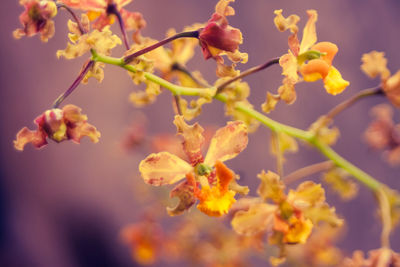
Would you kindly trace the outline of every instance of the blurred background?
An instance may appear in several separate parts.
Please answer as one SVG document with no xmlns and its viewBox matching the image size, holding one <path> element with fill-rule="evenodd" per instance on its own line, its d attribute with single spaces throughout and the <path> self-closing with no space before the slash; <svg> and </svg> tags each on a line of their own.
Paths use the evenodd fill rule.
<svg viewBox="0 0 400 267">
<path fill-rule="evenodd" d="M 130 248 L 121 242 L 120 231 L 124 226 L 140 221 L 148 206 L 139 192 L 156 190 L 163 197 L 168 196 L 160 189 L 147 188 L 138 174 L 138 164 L 150 151 L 142 147 L 128 151 L 122 145 L 130 126 L 143 116 L 147 117 L 148 138 L 160 133 L 175 133 L 170 92 L 164 91 L 154 104 L 139 110 L 127 100 L 134 86 L 126 72 L 114 66 L 105 66 L 105 80 L 100 84 L 93 80 L 87 85 L 81 85 L 64 103 L 71 103 L 80 107 L 102 134 L 99 144 L 93 144 L 84 138 L 80 146 L 70 142 L 56 144 L 52 142 L 41 150 L 35 150 L 29 144 L 22 153 L 15 150 L 12 143 L 17 132 L 24 126 L 34 128 L 33 119 L 51 106 L 56 97 L 66 90 L 75 78 L 85 60 L 85 56 L 72 61 L 56 58 L 56 50 L 66 48 L 68 12 L 60 11 L 55 20 L 57 34 L 47 43 L 42 43 L 37 36 L 15 40 L 12 36 L 13 30 L 20 27 L 18 16 L 24 9 L 15 1 L 5 1 L 0 11 L 1 65 L 0 78 L 2 104 L 0 108 L 1 133 L 0 144 L 0 266 L 136 266 L 131 257 Z M 301 17 L 300 30 L 307 20 L 306 9 L 317 9 L 319 16 L 317 27 L 318 40 L 335 42 L 340 49 L 333 63 L 352 84 L 345 92 L 335 97 L 325 93 L 322 82 L 300 84 L 296 86 L 298 99 L 291 107 L 280 103 L 270 117 L 284 123 L 305 129 L 321 115 L 339 103 L 363 89 L 376 86 L 380 81 L 367 78 L 360 70 L 361 55 L 372 50 L 384 51 L 388 59 L 388 67 L 394 74 L 400 67 L 400 43 L 399 24 L 400 2 L 396 0 L 352 0 L 321 1 L 317 0 L 290 1 L 238 0 L 233 4 L 237 15 L 228 18 L 231 25 L 242 30 L 244 41 L 239 50 L 249 53 L 249 63 L 238 68 L 244 70 L 287 52 L 287 33 L 278 33 L 273 23 L 273 10 L 282 9 L 285 16 L 295 13 Z M 341 131 L 341 137 L 334 149 L 357 166 L 393 188 L 400 190 L 399 167 L 391 167 L 382 160 L 381 153 L 370 150 L 363 140 L 362 135 L 371 120 L 369 113 L 371 106 L 387 101 L 382 97 L 373 97 L 357 103 L 345 113 L 338 116 L 335 122 Z M 214 11 L 216 0 L 134 0 L 126 9 L 141 12 L 148 23 L 142 35 L 161 40 L 170 27 L 180 32 L 184 26 L 199 22 L 206 22 Z M 336 207 L 338 214 L 347 220 L 346 233 L 338 243 L 348 256 L 356 249 L 366 251 L 380 247 L 381 225 L 375 210 L 374 196 L 361 185 L 359 195 L 349 202 L 344 203 L 327 188 L 328 203 Z M 256 133 L 251 134 L 248 147 L 238 158 L 228 162 L 228 166 L 241 174 L 241 184 L 249 185 L 253 196 L 259 183 L 256 176 L 262 169 L 275 171 L 275 158 L 269 154 L 269 131 L 261 127 Z M 258 110 L 265 99 L 266 89 L 275 93 L 281 82 L 280 68 L 276 66 L 245 79 L 251 87 L 251 101 Z M 301 144 L 299 153 L 287 156 L 285 174 L 325 159 L 307 145 Z M 216 102 L 205 107 L 202 115 L 194 120 L 203 125 L 223 126 L 230 119 L 225 117 L 222 104 Z M 200 70 L 210 83 L 216 80 L 214 60 L 203 61 L 199 47 L 196 56 L 187 64 L 190 70 Z M 391 238 L 393 250 L 400 250 L 400 232 L 397 228 Z M 120 56 L 124 52 L 122 47 L 113 50 L 113 55 Z M 167 226 L 180 218 L 163 219 Z M 113 31 L 119 35 L 119 28 L 114 24 Z M 396 109 L 395 122 L 400 120 L 399 113 Z M 166 263 L 156 263 L 157 267 Z"/>
</svg>

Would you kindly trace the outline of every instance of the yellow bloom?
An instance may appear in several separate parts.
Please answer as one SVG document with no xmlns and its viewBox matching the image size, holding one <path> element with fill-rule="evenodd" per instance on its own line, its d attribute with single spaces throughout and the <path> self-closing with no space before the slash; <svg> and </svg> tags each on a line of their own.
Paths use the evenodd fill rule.
<svg viewBox="0 0 400 267">
<path fill-rule="evenodd" d="M 183 148 L 190 162 L 188 162 L 168 152 L 162 152 L 150 155 L 139 164 L 139 170 L 145 182 L 154 186 L 158 186 L 176 183 L 186 177 L 186 181 L 184 181 L 171 191 L 171 197 L 177 197 L 181 199 L 176 209 L 169 209 L 170 215 L 177 215 L 191 207 L 195 202 L 197 197 L 200 201 L 198 209 L 210 216 L 220 216 L 227 213 L 230 207 L 235 201 L 234 197 L 235 191 L 229 189 L 229 185 L 236 175 L 222 163 L 237 156 L 247 145 L 248 140 L 247 131 L 247 127 L 244 122 L 238 121 L 230 122 L 224 127 L 219 129 L 211 139 L 208 151 L 204 158 L 201 152 L 201 148 L 204 141 L 203 132 L 203 128 L 199 124 L 187 125 L 182 116 L 176 116 L 174 122 L 177 128 L 178 134 L 182 135 L 183 139 Z M 200 183 L 201 189 L 198 188 Z"/>
<path fill-rule="evenodd" d="M 234 199 L 235 193 L 234 191 L 228 189 L 229 184 L 234 178 L 234 173 L 221 162 L 217 161 L 215 165 L 216 170 L 217 182 L 215 186 L 211 187 L 208 185 L 203 186 L 199 192 L 195 192 L 196 197 L 199 198 L 200 202 L 197 207 L 201 211 L 206 214 L 210 216 L 220 216 L 228 213 L 229 209 L 236 200 Z"/>
<path fill-rule="evenodd" d="M 285 243 L 292 243 L 296 244 L 298 243 L 305 244 L 307 240 L 311 233 L 313 226 L 313 224 L 310 219 L 298 218 L 296 216 L 292 216 L 289 220 L 289 226 L 288 230 L 284 235 L 284 239 L 283 239 Z"/>
<path fill-rule="evenodd" d="M 284 31 L 289 29 L 292 33 L 288 41 L 290 49 L 288 53 L 282 56 L 279 62 L 283 69 L 282 74 L 290 79 L 284 79 L 284 83 L 288 88 L 288 84 L 293 85 L 300 81 L 297 73 L 300 72 L 305 82 L 313 82 L 322 79 L 326 90 L 329 94 L 335 95 L 341 93 L 350 83 L 343 79 L 339 71 L 332 66 L 332 60 L 338 51 L 338 47 L 334 44 L 330 42 L 321 42 L 317 43 L 316 27 L 315 26 L 318 16 L 316 10 L 308 10 L 307 12 L 309 19 L 303 31 L 303 36 L 301 44 L 297 36 L 298 29 L 296 25 L 298 21 L 298 17 L 294 15 L 284 18 L 281 10 L 275 11 L 276 16 L 274 22 L 279 31 Z M 294 96 L 290 99 L 295 99 L 295 92 L 293 91 Z M 292 101 L 285 101 L 290 104 Z"/>
</svg>

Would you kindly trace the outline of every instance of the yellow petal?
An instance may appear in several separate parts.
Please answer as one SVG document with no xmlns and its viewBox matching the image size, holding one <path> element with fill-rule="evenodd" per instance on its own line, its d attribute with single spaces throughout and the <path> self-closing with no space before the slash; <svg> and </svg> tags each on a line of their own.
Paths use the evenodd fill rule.
<svg viewBox="0 0 400 267">
<path fill-rule="evenodd" d="M 274 13 L 276 15 L 274 19 L 274 23 L 278 30 L 282 32 L 287 30 L 289 29 L 292 33 L 296 34 L 298 31 L 297 22 L 301 19 L 296 15 L 291 15 L 286 18 L 282 15 L 282 9 L 278 10 L 275 10 Z"/>
<path fill-rule="evenodd" d="M 390 72 L 387 68 L 387 60 L 385 56 L 384 52 L 371 51 L 370 53 L 363 54 L 362 59 L 363 64 L 361 65 L 361 69 L 365 74 L 371 78 L 376 78 L 379 74 L 381 77 L 381 79 L 385 79 L 389 77 L 390 76 Z"/>
<path fill-rule="evenodd" d="M 315 26 L 318 16 L 317 11 L 315 10 L 307 10 L 307 15 L 308 13 L 309 18 L 303 31 L 303 37 L 300 46 L 300 54 L 303 53 L 311 48 L 311 46 L 315 44 L 317 40 L 316 30 L 316 26 Z"/>
<path fill-rule="evenodd" d="M 103 12 L 97 11 L 88 11 L 87 14 L 88 19 L 89 17 L 89 21 L 93 21 L 99 17 L 102 13 Z"/>
<path fill-rule="evenodd" d="M 189 163 L 170 153 L 166 152 L 161 152 L 156 154 L 151 154 L 139 164 L 139 170 L 141 173 L 142 177 L 146 183 L 157 186 L 168 184 L 173 184 L 185 177 L 186 174 L 193 171 L 193 167 Z"/>
<path fill-rule="evenodd" d="M 289 51 L 288 54 L 283 55 L 279 60 L 279 63 L 282 68 L 282 75 L 286 76 L 289 81 L 294 84 L 298 82 L 299 78 L 297 73 L 298 67 L 297 58 L 293 55 L 291 51 Z"/>
<path fill-rule="evenodd" d="M 313 223 L 309 219 L 303 220 L 305 219 L 299 219 L 295 217 L 291 217 L 290 224 L 288 232 L 284 235 L 284 242 L 291 244 L 295 244 L 299 243 L 304 244 L 307 240 L 311 233 L 313 227 Z"/>
<path fill-rule="evenodd" d="M 309 208 L 305 210 L 304 211 L 304 216 L 308 218 L 316 225 L 321 221 L 327 223 L 332 226 L 334 227 L 341 226 L 343 223 L 343 219 L 340 219 L 336 213 L 335 208 L 328 205 L 328 204 L 324 203 L 322 205 L 314 207 Z"/>
<path fill-rule="evenodd" d="M 277 206 L 265 203 L 256 203 L 251 206 L 248 211 L 239 211 L 235 213 L 234 217 L 231 222 L 232 227 L 237 234 L 246 235 L 256 235 L 256 234 L 266 230 L 272 224 L 274 216 L 273 215 L 277 208 Z"/>
<path fill-rule="evenodd" d="M 323 180 L 332 188 L 334 192 L 340 196 L 342 200 L 349 200 L 353 198 L 357 195 L 358 191 L 358 185 L 351 179 L 350 179 L 348 174 L 341 169 L 337 168 L 335 168 L 323 174 Z"/>
<path fill-rule="evenodd" d="M 342 92 L 350 83 L 342 78 L 341 74 L 340 73 L 335 67 L 331 66 L 328 75 L 325 77 L 324 82 L 324 86 L 326 90 L 329 94 L 336 95 Z"/>
<path fill-rule="evenodd" d="M 297 97 L 294 85 L 296 85 L 290 81 L 291 80 L 286 77 L 283 80 L 283 84 L 278 89 L 278 93 L 280 97 L 280 99 L 284 101 L 288 104 L 293 104 L 296 100 Z"/>
<path fill-rule="evenodd" d="M 217 160 L 223 162 L 227 160 L 231 159 L 237 156 L 240 152 L 246 148 L 248 141 L 248 132 L 247 127 L 245 123 L 241 121 L 235 121 L 233 122 L 228 122 L 226 126 L 218 130 L 211 140 L 211 142 L 207 154 L 205 158 L 204 163 L 210 166 L 214 166 Z"/>
<path fill-rule="evenodd" d="M 261 182 L 257 190 L 258 195 L 262 197 L 264 200 L 269 199 L 273 200 L 274 202 L 279 203 L 285 198 L 284 189 L 285 187 L 279 176 L 276 173 L 269 171 L 266 174 L 264 170 L 259 174 L 257 176 L 261 181 Z"/>
<path fill-rule="evenodd" d="M 202 188 L 201 193 L 202 198 L 197 206 L 199 210 L 208 215 L 218 217 L 228 213 L 229 209 L 236 200 L 234 198 L 235 192 L 231 190 L 224 193 L 222 193 L 218 187 L 211 187 L 206 186 Z"/>
<path fill-rule="evenodd" d="M 229 6 L 230 2 L 234 2 L 236 0 L 221 0 L 216 4 L 215 11 L 215 12 L 221 15 L 222 16 L 231 16 L 235 14 L 235 12 L 233 8 Z"/>
<path fill-rule="evenodd" d="M 270 93 L 267 91 L 266 99 L 264 103 L 263 103 L 261 107 L 264 113 L 269 113 L 274 110 L 276 105 L 280 99 L 280 96 L 278 95 L 274 95 Z"/>
<path fill-rule="evenodd" d="M 321 185 L 322 184 L 317 184 L 311 181 L 306 181 L 301 184 L 297 187 L 296 191 L 292 190 L 291 189 L 286 200 L 295 207 L 299 209 L 306 209 L 306 208 L 324 203 L 325 199 L 325 192 Z"/>
</svg>

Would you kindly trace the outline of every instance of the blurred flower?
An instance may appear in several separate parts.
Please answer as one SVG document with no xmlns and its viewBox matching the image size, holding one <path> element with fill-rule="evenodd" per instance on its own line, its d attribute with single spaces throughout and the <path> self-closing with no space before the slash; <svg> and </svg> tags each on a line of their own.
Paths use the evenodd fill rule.
<svg viewBox="0 0 400 267">
<path fill-rule="evenodd" d="M 352 258 L 345 258 L 340 266 L 347 267 L 400 267 L 400 255 L 389 249 L 385 248 L 378 249 L 369 251 L 369 257 L 364 259 L 364 255 L 362 251 L 354 251 Z"/>
<path fill-rule="evenodd" d="M 339 195 L 341 199 L 347 201 L 352 199 L 357 195 L 358 191 L 358 184 L 356 183 L 351 179 L 350 180 L 349 174 L 342 169 L 338 168 L 332 168 L 332 169 L 328 171 L 323 174 L 323 181 L 329 185 L 335 193 Z"/>
<path fill-rule="evenodd" d="M 335 246 L 335 242 L 342 236 L 342 227 L 332 227 L 327 224 L 323 224 L 314 231 L 307 242 L 308 243 L 303 244 L 299 244 L 294 246 L 287 246 L 287 252 L 288 262 L 296 265 L 297 266 L 319 267 L 324 266 L 340 266 L 338 265 L 342 260 L 342 254 L 340 250 Z"/>
<path fill-rule="evenodd" d="M 32 36 L 38 33 L 42 34 L 41 35 L 41 41 L 46 42 L 54 35 L 55 31 L 54 23 L 52 19 L 57 15 L 57 7 L 54 1 L 38 0 L 20 0 L 19 3 L 24 6 L 25 10 L 19 17 L 20 21 L 24 28 L 15 30 L 13 34 L 15 38 L 19 39 L 23 36 Z"/>
<path fill-rule="evenodd" d="M 296 190 L 290 190 L 288 194 L 284 193 L 285 186 L 277 174 L 270 172 L 263 172 L 257 176 L 262 180 L 257 191 L 259 197 L 251 201 L 246 200 L 247 207 L 241 205 L 244 209 L 236 212 L 231 222 L 233 229 L 239 234 L 252 236 L 267 232 L 271 233 L 269 243 L 277 245 L 283 250 L 284 244 L 305 244 L 314 227 L 320 222 L 325 222 L 333 226 L 337 226 L 342 224 L 342 220 L 337 217 L 334 208 L 330 208 L 325 201 L 325 192 L 321 185 L 310 181 L 304 182 L 298 186 Z M 272 201 L 273 204 L 268 203 L 264 201 Z M 237 202 L 246 201 L 242 199 Z"/>
<path fill-rule="evenodd" d="M 63 107 L 63 109 L 55 109 L 47 110 L 41 115 L 34 120 L 38 127 L 37 131 L 32 131 L 25 127 L 18 132 L 14 145 L 16 149 L 22 151 L 27 143 L 32 143 L 37 149 L 47 144 L 46 138 L 50 138 L 56 142 L 61 142 L 67 140 L 71 140 L 79 144 L 81 139 L 85 136 L 89 137 L 93 143 L 97 143 L 99 139 L 100 134 L 93 125 L 87 123 L 87 116 L 81 114 L 81 109 L 78 107 L 70 104 Z"/>
<path fill-rule="evenodd" d="M 151 265 L 157 260 L 160 255 L 163 241 L 163 234 L 161 226 L 150 219 L 145 220 L 140 222 L 139 223 L 127 226 L 121 231 L 121 235 L 125 243 L 129 244 L 131 246 L 133 259 L 138 263 L 142 265 Z"/>
<path fill-rule="evenodd" d="M 246 147 L 248 142 L 246 125 L 241 121 L 228 122 L 227 126 L 219 129 L 212 138 L 207 154 L 204 158 L 201 152 L 201 148 L 204 141 L 203 129 L 199 124 L 187 125 L 182 116 L 175 116 L 174 124 L 176 125 L 178 133 L 183 136 L 183 148 L 189 160 L 189 163 L 169 152 L 162 152 L 150 155 L 140 163 L 139 169 L 145 182 L 157 186 L 176 183 L 186 177 L 187 180 L 180 184 L 171 192 L 171 196 L 175 196 L 179 197 L 181 201 L 178 205 L 180 213 L 175 213 L 174 209 L 169 209 L 170 215 L 177 215 L 194 204 L 194 200 L 192 196 L 197 196 L 200 200 L 200 209 L 204 212 L 209 209 L 211 211 L 206 214 L 214 216 L 219 216 L 226 213 L 233 201 L 232 200 L 234 193 L 227 189 L 227 187 L 234 176 L 231 172 L 222 162 L 234 158 Z M 202 186 L 202 190 L 198 193 L 197 182 Z M 181 206 L 187 204 L 183 210 Z M 215 189 L 209 186 L 215 185 Z"/>
<path fill-rule="evenodd" d="M 303 30 L 303 36 L 301 44 L 297 36 L 298 30 L 297 23 L 300 18 L 296 15 L 292 15 L 287 18 L 283 18 L 282 10 L 275 10 L 275 16 L 274 23 L 279 31 L 283 31 L 290 30 L 292 34 L 289 38 L 288 42 L 290 50 L 280 58 L 279 63 L 283 70 L 282 74 L 284 75 L 283 84 L 278 90 L 279 98 L 290 104 L 296 100 L 296 93 L 293 86 L 300 81 L 299 72 L 306 82 L 312 82 L 323 79 L 325 89 L 330 94 L 335 95 L 341 93 L 350 83 L 343 79 L 340 73 L 336 68 L 332 66 L 332 61 L 338 51 L 337 46 L 330 42 L 321 42 L 317 43 L 316 29 L 315 25 L 318 17 L 316 10 L 307 10 L 309 18 Z M 276 103 L 276 98 L 269 95 L 267 102 L 264 106 L 267 111 L 273 109 Z"/>
<path fill-rule="evenodd" d="M 129 150 L 137 150 L 135 149 L 144 143 L 145 143 L 147 135 L 148 135 L 147 130 L 148 132 L 148 121 L 146 117 L 143 113 L 137 113 L 132 116 L 136 118 L 134 120 L 131 124 L 129 128 L 126 132 L 121 144 L 124 149 Z"/>
<path fill-rule="evenodd" d="M 115 19 L 114 18 L 113 9 L 117 10 L 120 14 L 122 18 L 126 30 L 139 30 L 144 27 L 145 27 L 146 23 L 141 14 L 137 12 L 130 12 L 124 9 L 123 7 L 130 3 L 132 0 L 69 0 L 59 0 L 68 6 L 74 8 L 80 9 L 86 11 L 90 21 L 95 21 L 93 24 L 93 28 L 101 30 L 106 26 L 114 23 Z"/>
<path fill-rule="evenodd" d="M 371 78 L 376 78 L 374 77 L 380 76 L 381 82 L 381 86 L 383 91 L 389 100 L 395 107 L 400 108 L 400 70 L 391 76 L 390 70 L 386 67 L 387 63 L 387 59 L 385 57 L 383 52 L 371 51 L 372 52 L 363 55 L 361 68 L 365 74 Z"/>
<path fill-rule="evenodd" d="M 385 158 L 390 164 L 395 165 L 400 164 L 400 124 L 395 125 L 393 121 L 393 111 L 390 106 L 385 104 L 381 104 L 374 107 L 371 111 L 372 116 L 374 117 L 374 121 L 371 122 L 364 134 L 364 137 L 368 145 L 374 149 L 379 150 L 385 150 Z"/>
</svg>

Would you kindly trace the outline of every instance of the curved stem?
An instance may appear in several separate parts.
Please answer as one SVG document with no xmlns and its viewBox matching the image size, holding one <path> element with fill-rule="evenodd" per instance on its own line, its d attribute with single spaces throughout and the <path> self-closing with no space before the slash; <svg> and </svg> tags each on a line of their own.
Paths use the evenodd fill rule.
<svg viewBox="0 0 400 267">
<path fill-rule="evenodd" d="M 106 11 L 107 15 L 111 15 L 112 14 L 116 16 L 118 21 L 123 38 L 126 49 L 129 50 L 130 47 L 128 41 L 127 34 L 125 28 L 124 22 L 121 15 L 116 6 L 114 3 L 110 3 L 112 4 L 108 4 L 107 7 Z"/>
<path fill-rule="evenodd" d="M 123 59 L 124 59 L 124 63 L 127 64 L 129 63 L 137 57 L 153 50 L 170 42 L 177 39 L 182 38 L 198 38 L 199 34 L 199 33 L 198 29 L 197 31 L 183 32 L 170 37 L 156 43 L 150 46 L 138 51 L 133 53 L 133 54 L 125 56 Z"/>
<path fill-rule="evenodd" d="M 75 81 L 72 84 L 68 89 L 55 100 L 53 104 L 53 108 L 58 108 L 59 106 L 65 99 L 67 97 L 74 91 L 83 79 L 92 66 L 94 65 L 95 61 L 91 60 L 88 60 L 83 67 Z"/>
<path fill-rule="evenodd" d="M 261 113 L 255 110 L 250 106 L 244 103 L 239 102 L 234 105 L 236 110 L 257 120 L 263 125 L 276 132 L 282 132 L 306 142 L 317 149 L 323 155 L 330 160 L 329 163 L 323 164 L 323 167 L 328 167 L 336 166 L 341 168 L 348 172 L 355 179 L 366 186 L 377 195 L 382 214 L 383 229 L 382 232 L 382 245 L 387 248 L 390 246 L 389 237 L 391 230 L 391 213 L 388 195 L 385 191 L 386 185 L 380 182 L 351 163 L 336 152 L 330 147 L 321 141 L 311 132 L 292 127 L 275 121 Z M 150 81 L 154 82 L 167 89 L 174 95 L 203 96 L 208 91 L 213 92 L 217 88 L 189 88 L 176 85 L 169 82 L 151 73 L 144 72 L 144 77 Z M 98 55 L 92 50 L 92 60 L 105 63 L 119 66 L 129 71 L 137 72 L 137 69 L 133 66 L 125 64 L 124 58 L 116 58 Z M 342 104 L 342 108 L 338 108 L 333 114 L 337 114 L 361 98 L 365 96 L 378 93 L 371 92 L 366 94 L 361 94 L 361 96 L 356 96 L 346 102 L 349 104 Z M 224 93 L 214 95 L 214 99 L 226 103 L 229 99 Z M 374 89 L 378 90 L 378 87 Z"/>
<path fill-rule="evenodd" d="M 282 179 L 285 184 L 289 184 L 310 175 L 324 171 L 328 170 L 334 167 L 334 163 L 330 160 L 326 161 L 325 161 L 307 166 L 299 169 L 291 173 Z"/>
<path fill-rule="evenodd" d="M 230 84 L 239 79 L 241 79 L 247 76 L 262 70 L 267 68 L 275 64 L 278 64 L 279 62 L 279 56 L 278 58 L 274 58 L 265 63 L 251 68 L 243 72 L 239 75 L 225 82 L 219 86 L 217 88 L 216 94 L 223 92 L 223 89 Z"/>
<path fill-rule="evenodd" d="M 329 123 L 340 113 L 351 106 L 359 100 L 369 96 L 383 94 L 382 88 L 379 85 L 378 87 L 366 89 L 362 90 L 352 97 L 339 104 L 329 111 L 325 116 L 325 124 Z"/>
<path fill-rule="evenodd" d="M 66 5 L 61 3 L 57 3 L 57 7 L 59 8 L 63 8 L 68 12 L 69 12 L 72 17 L 77 24 L 80 32 L 82 35 L 86 33 L 86 32 L 81 23 L 81 22 L 76 15 L 73 10 Z"/>
<path fill-rule="evenodd" d="M 376 192 L 381 189 L 382 185 L 381 183 L 345 159 L 328 146 L 315 137 L 313 133 L 283 124 L 275 121 L 245 104 L 240 102 L 235 104 L 235 109 L 240 112 L 257 120 L 267 127 L 274 131 L 286 133 L 291 136 L 307 142 L 321 152 L 324 156 L 332 161 L 335 165 L 344 169 L 356 179 L 374 192 Z M 151 73 L 144 72 L 144 77 L 150 81 L 154 82 L 167 89 L 175 95 L 201 96 L 206 93 L 204 88 L 189 88 L 173 84 Z M 94 53 L 92 59 L 92 60 L 119 66 L 125 69 L 133 72 L 137 71 L 135 67 L 130 65 L 126 65 L 123 58 L 115 58 L 106 56 L 102 56 Z M 215 99 L 224 103 L 228 102 L 228 97 L 222 93 L 214 96 Z M 216 90 L 216 88 L 207 88 L 212 90 Z"/>
</svg>

